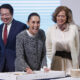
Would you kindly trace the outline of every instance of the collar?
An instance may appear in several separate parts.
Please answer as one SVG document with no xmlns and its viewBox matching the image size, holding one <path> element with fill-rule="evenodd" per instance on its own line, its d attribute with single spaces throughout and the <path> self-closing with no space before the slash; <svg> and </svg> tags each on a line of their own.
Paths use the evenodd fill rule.
<svg viewBox="0 0 80 80">
<path fill-rule="evenodd" d="M 71 24 L 67 24 L 67 27 L 62 31 L 64 32 L 69 31 L 69 25 Z M 60 29 L 58 25 L 57 23 L 56 25 L 56 29 L 57 29 L 61 30 Z"/>
<path fill-rule="evenodd" d="M 35 37 L 37 35 L 32 35 L 29 31 L 28 29 L 27 31 L 28 35 L 31 37 Z"/>
</svg>

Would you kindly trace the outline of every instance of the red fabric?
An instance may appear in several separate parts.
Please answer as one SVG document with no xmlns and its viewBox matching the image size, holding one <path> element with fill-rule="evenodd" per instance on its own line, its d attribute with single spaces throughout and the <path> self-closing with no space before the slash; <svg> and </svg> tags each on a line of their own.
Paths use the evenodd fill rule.
<svg viewBox="0 0 80 80">
<path fill-rule="evenodd" d="M 3 37 L 4 42 L 5 46 L 7 42 L 7 25 L 5 25 Z"/>
</svg>

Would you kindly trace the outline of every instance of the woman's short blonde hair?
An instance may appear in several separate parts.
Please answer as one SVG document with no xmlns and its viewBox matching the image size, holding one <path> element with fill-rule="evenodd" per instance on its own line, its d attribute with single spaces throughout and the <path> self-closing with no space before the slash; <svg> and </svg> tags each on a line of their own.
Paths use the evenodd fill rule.
<svg viewBox="0 0 80 80">
<path fill-rule="evenodd" d="M 71 9 L 67 8 L 69 7 L 63 6 L 59 6 L 59 8 L 58 6 L 52 15 L 52 20 L 55 22 L 57 22 L 56 18 L 60 11 L 65 11 L 66 15 L 67 18 L 66 23 L 70 23 L 73 22 L 72 13 Z"/>
</svg>

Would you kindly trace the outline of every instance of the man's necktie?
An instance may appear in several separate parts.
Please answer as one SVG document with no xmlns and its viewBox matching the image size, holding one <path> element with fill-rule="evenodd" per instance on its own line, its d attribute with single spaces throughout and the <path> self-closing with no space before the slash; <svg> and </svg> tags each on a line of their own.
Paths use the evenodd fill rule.
<svg viewBox="0 0 80 80">
<path fill-rule="evenodd" d="M 4 32 L 3 37 L 4 43 L 6 46 L 7 40 L 7 24 L 5 24 Z"/>
</svg>

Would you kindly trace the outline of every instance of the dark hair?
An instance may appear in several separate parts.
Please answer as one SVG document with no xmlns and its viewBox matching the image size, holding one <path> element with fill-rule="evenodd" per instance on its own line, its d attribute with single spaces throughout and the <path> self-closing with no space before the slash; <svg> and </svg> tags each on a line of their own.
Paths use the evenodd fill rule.
<svg viewBox="0 0 80 80">
<path fill-rule="evenodd" d="M 56 18 L 60 11 L 65 11 L 65 12 L 67 19 L 66 23 L 70 23 L 73 22 L 72 13 L 71 9 L 67 8 L 69 7 L 63 6 L 59 6 L 58 9 L 57 7 L 55 11 L 52 15 L 52 20 L 55 22 L 57 22 Z"/>
<path fill-rule="evenodd" d="M 32 16 L 38 16 L 40 20 L 40 17 L 38 13 L 32 12 L 34 13 L 31 13 L 28 17 L 28 23 L 29 21 L 30 20 Z"/>
<path fill-rule="evenodd" d="M 1 9 L 2 8 L 9 9 L 9 10 L 12 16 L 13 14 L 13 7 L 9 4 L 2 4 L 0 8 Z"/>
</svg>

